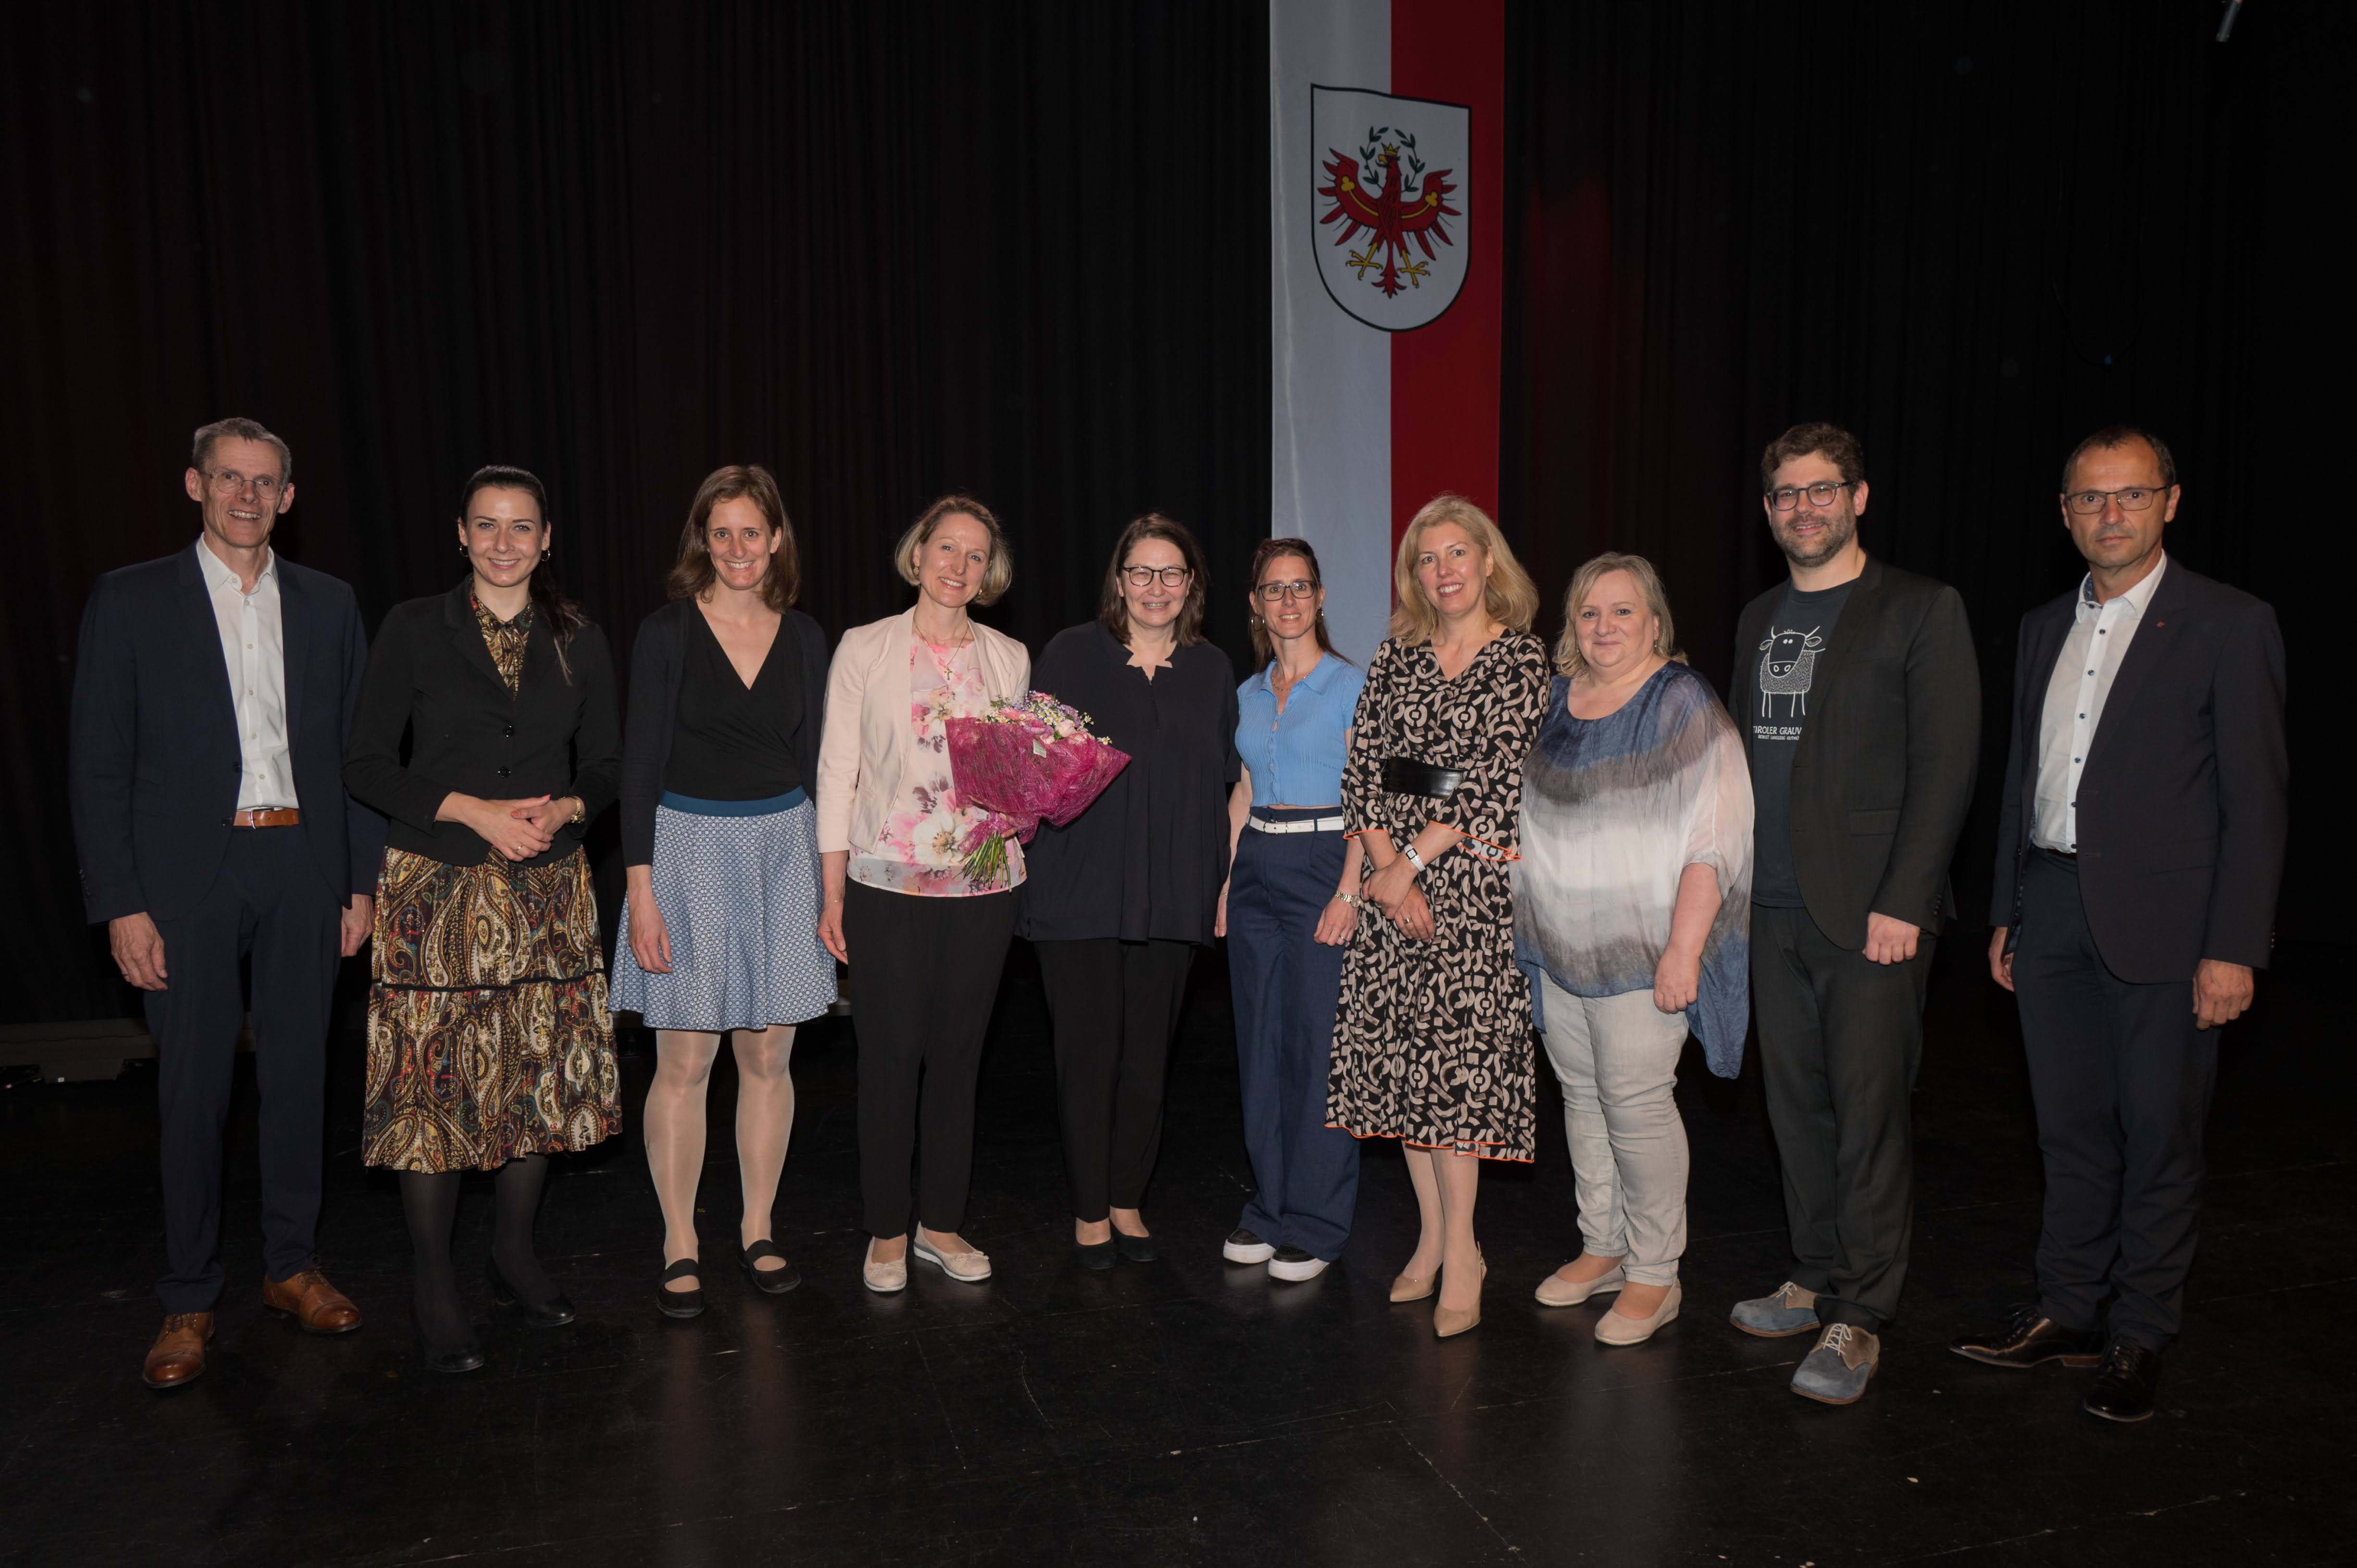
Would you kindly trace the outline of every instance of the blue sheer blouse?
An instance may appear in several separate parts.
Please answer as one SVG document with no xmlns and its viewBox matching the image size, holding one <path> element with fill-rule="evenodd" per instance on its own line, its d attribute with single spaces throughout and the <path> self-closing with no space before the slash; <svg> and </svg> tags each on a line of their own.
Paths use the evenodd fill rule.
<svg viewBox="0 0 2357 1568">
<path fill-rule="evenodd" d="M 1273 664 L 1243 681 L 1238 688 L 1239 720 L 1234 744 L 1250 776 L 1254 807 L 1284 803 L 1306 807 L 1340 803 L 1341 776 L 1346 759 L 1347 739 L 1365 677 L 1362 671 L 1337 655 L 1329 652 L 1310 672 L 1293 686 L 1280 714 L 1270 682 Z"/>
</svg>

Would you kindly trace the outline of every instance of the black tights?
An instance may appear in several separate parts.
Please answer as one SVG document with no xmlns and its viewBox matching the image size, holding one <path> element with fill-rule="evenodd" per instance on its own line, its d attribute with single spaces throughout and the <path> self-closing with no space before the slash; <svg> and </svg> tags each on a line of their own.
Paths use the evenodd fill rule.
<svg viewBox="0 0 2357 1568">
<path fill-rule="evenodd" d="M 400 1181 L 404 1214 L 413 1246 L 414 1283 L 414 1301 L 420 1333 L 430 1346 L 451 1350 L 472 1343 L 474 1337 L 468 1311 L 459 1293 L 451 1251 L 451 1240 L 463 1173 L 402 1172 Z M 532 1230 L 549 1167 L 545 1155 L 521 1155 L 500 1166 L 495 1177 L 495 1209 L 491 1260 L 512 1291 L 527 1302 L 543 1302 L 558 1294 L 533 1252 Z"/>
</svg>

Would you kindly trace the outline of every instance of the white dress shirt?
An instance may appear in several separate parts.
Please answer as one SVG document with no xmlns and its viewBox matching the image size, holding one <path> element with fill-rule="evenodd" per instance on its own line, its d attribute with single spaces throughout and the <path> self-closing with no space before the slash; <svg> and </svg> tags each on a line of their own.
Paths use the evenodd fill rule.
<svg viewBox="0 0 2357 1568">
<path fill-rule="evenodd" d="M 2153 570 L 2128 590 L 2098 605 L 2091 574 L 2083 582 L 2070 629 L 2050 678 L 2041 714 L 2031 835 L 2033 844 L 2070 854 L 2077 854 L 2076 798 L 2084 765 L 2114 681 L 2168 564 L 2165 553 Z"/>
<path fill-rule="evenodd" d="M 283 623 L 274 552 L 268 552 L 252 594 L 245 593 L 238 574 L 217 556 L 200 537 L 195 548 L 220 634 L 238 727 L 242 764 L 237 810 L 297 808 L 287 734 Z"/>
</svg>

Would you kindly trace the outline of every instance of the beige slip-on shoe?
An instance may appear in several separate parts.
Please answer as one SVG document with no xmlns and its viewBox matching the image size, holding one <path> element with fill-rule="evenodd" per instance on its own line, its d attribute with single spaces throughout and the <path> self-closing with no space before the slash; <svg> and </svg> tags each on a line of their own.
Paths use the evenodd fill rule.
<svg viewBox="0 0 2357 1568">
<path fill-rule="evenodd" d="M 877 1294 L 897 1294 L 906 1289 L 908 1271 L 905 1252 L 901 1259 L 887 1262 L 878 1262 L 873 1258 L 876 1238 L 870 1238 L 863 1262 L 862 1277 L 866 1289 Z"/>
<path fill-rule="evenodd" d="M 1559 1272 L 1551 1274 L 1536 1287 L 1535 1298 L 1541 1305 L 1548 1306 L 1567 1306 L 1579 1305 L 1595 1296 L 1620 1291 L 1625 1283 L 1623 1267 L 1617 1262 L 1610 1270 L 1589 1281 L 1575 1283 L 1565 1280 Z"/>
<path fill-rule="evenodd" d="M 986 1254 L 978 1251 L 942 1251 L 927 1240 L 921 1229 L 913 1229 L 910 1234 L 911 1251 L 916 1258 L 938 1267 L 952 1279 L 963 1283 L 982 1283 L 991 1278 L 991 1263 Z"/>
<path fill-rule="evenodd" d="M 1659 1307 L 1648 1317 L 1639 1319 L 1622 1315 L 1616 1310 L 1605 1312 L 1598 1319 L 1593 1333 L 1598 1343 L 1609 1346 L 1627 1346 L 1641 1343 L 1679 1315 L 1682 1303 L 1682 1285 L 1673 1283 Z"/>
</svg>

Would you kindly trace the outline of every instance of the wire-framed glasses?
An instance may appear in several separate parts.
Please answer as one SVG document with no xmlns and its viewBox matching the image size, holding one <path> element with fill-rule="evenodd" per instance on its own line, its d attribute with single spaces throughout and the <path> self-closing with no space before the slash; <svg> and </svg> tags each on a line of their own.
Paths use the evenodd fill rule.
<svg viewBox="0 0 2357 1568">
<path fill-rule="evenodd" d="M 238 494 L 250 484 L 261 498 L 266 500 L 275 497 L 283 483 L 277 476 L 266 474 L 249 477 L 232 469 L 222 468 L 210 471 L 208 477 L 214 489 L 224 494 Z"/>
<path fill-rule="evenodd" d="M 2116 500 L 2122 510 L 2141 511 L 2150 508 L 2160 492 L 2157 488 L 2138 486 L 2110 490 L 2088 489 L 2069 492 L 2065 498 L 2070 510 L 2075 514 L 2088 516 L 2102 513 L 2108 500 Z"/>
</svg>

